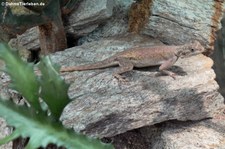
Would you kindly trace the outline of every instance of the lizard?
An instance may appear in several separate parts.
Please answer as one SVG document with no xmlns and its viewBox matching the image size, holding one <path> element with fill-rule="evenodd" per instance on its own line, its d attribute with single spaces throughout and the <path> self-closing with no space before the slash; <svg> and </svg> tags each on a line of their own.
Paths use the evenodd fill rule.
<svg viewBox="0 0 225 149">
<path fill-rule="evenodd" d="M 101 61 L 94 63 L 76 66 L 61 67 L 60 72 L 65 72 L 80 71 L 98 69 L 106 68 L 114 66 L 119 66 L 119 69 L 112 75 L 116 78 L 120 80 L 126 80 L 120 75 L 122 74 L 129 71 L 133 70 L 134 67 L 139 68 L 153 66 L 159 66 L 159 71 L 165 74 L 170 76 L 175 79 L 176 74 L 166 69 L 170 68 L 179 58 L 191 57 L 190 56 L 199 54 L 205 51 L 205 49 L 201 44 L 199 41 L 195 40 L 191 42 L 181 45 L 163 45 L 147 47 L 141 47 L 131 48 L 121 52 L 117 53 L 114 55 Z"/>
</svg>

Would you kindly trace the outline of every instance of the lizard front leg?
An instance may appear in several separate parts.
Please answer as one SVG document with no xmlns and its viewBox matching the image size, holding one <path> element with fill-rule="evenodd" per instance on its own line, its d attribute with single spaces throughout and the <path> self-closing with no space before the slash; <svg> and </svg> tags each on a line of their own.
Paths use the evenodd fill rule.
<svg viewBox="0 0 225 149">
<path fill-rule="evenodd" d="M 133 70 L 134 65 L 127 59 L 123 58 L 119 58 L 117 59 L 119 66 L 119 67 L 117 71 L 112 75 L 120 81 L 124 82 L 128 81 L 122 76 L 120 75 L 122 74 L 129 71 Z"/>
<path fill-rule="evenodd" d="M 174 79 L 176 79 L 175 76 L 176 74 L 170 71 L 166 70 L 166 69 L 170 68 L 177 60 L 178 58 L 179 57 L 175 56 L 174 57 L 166 61 L 162 64 L 161 65 L 159 68 L 159 71 L 170 76 Z"/>
</svg>

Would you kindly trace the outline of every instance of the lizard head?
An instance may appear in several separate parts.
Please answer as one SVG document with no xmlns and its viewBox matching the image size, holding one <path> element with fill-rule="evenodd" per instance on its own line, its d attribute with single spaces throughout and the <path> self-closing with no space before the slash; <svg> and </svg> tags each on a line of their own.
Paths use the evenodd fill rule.
<svg viewBox="0 0 225 149">
<path fill-rule="evenodd" d="M 205 51 L 205 49 L 201 44 L 201 43 L 195 40 L 191 42 L 182 46 L 179 49 L 176 55 L 179 57 L 183 58 L 190 57 L 190 56 L 199 54 Z"/>
</svg>

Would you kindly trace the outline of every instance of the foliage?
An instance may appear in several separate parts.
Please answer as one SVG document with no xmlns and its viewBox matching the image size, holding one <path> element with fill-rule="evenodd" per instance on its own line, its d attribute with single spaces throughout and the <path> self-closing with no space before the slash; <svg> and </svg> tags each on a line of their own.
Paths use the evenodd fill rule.
<svg viewBox="0 0 225 149">
<path fill-rule="evenodd" d="M 5 61 L 6 65 L 5 71 L 11 78 L 11 87 L 16 90 L 23 95 L 27 101 L 30 105 L 30 107 L 19 106 L 8 100 L 0 100 L 0 116 L 4 118 L 7 122 L 11 126 L 15 127 L 15 131 L 10 135 L 0 141 L 0 145 L 1 145 L 21 136 L 22 138 L 30 137 L 29 141 L 26 147 L 27 149 L 31 149 L 41 147 L 45 147 L 52 142 L 58 146 L 63 146 L 69 149 L 109 149 L 113 148 L 111 145 L 103 144 L 98 139 L 90 138 L 84 135 L 77 133 L 73 132 L 73 130 L 68 130 L 64 128 L 59 119 L 64 107 L 68 104 L 70 100 L 67 94 L 68 86 L 60 76 L 58 73 L 57 67 L 52 64 L 49 57 L 43 58 L 38 66 L 38 67 L 42 75 L 38 77 L 33 70 L 35 65 L 28 64 L 20 59 L 6 44 L 0 44 L 0 58 Z M 45 112 L 40 103 L 40 101 L 44 102 L 48 108 L 48 112 Z"/>
</svg>

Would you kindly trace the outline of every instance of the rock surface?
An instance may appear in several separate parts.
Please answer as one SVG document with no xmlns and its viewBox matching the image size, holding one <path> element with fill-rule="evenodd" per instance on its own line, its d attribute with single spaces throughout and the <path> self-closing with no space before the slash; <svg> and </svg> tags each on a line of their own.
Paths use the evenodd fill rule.
<svg viewBox="0 0 225 149">
<path fill-rule="evenodd" d="M 210 146 L 220 149 L 224 143 L 222 127 L 224 126 L 221 121 L 222 117 L 217 117 L 217 111 L 224 107 L 222 96 L 217 92 L 218 86 L 214 80 L 215 74 L 211 68 L 212 64 L 212 60 L 202 55 L 199 55 L 184 59 L 179 59 L 177 63 L 170 69 L 178 75 L 176 81 L 168 76 L 160 76 L 156 77 L 158 67 L 140 69 L 136 69 L 131 72 L 124 74 L 130 81 L 126 84 L 122 84 L 112 77 L 112 73 L 117 68 L 109 68 L 101 70 L 67 73 L 63 74 L 67 82 L 72 83 L 69 92 L 70 97 L 75 100 L 69 104 L 65 110 L 61 119 L 66 126 L 93 136 L 97 136 L 102 138 L 109 137 L 117 149 L 124 149 L 153 148 L 158 149 L 163 147 L 175 149 L 179 149 L 183 146 L 188 148 L 189 146 L 202 148 Z M 107 39 L 82 45 L 75 48 L 68 49 L 65 51 L 56 53 L 51 56 L 52 60 L 57 63 L 63 65 L 77 65 L 101 60 L 127 48 L 137 46 L 149 46 L 162 44 L 161 42 L 147 37 L 136 36 L 130 35 Z M 0 91 L 1 96 L 21 99 L 13 92 L 8 90 L 2 86 Z M 214 117 L 213 124 L 209 121 L 198 122 L 164 122 L 170 120 L 177 120 L 182 121 L 203 119 L 208 117 Z M 7 129 L 3 124 L 1 134 Z M 4 81 L 8 80 L 6 75 Z"/>
<path fill-rule="evenodd" d="M 84 43 L 99 40 L 107 37 L 111 37 L 113 36 L 126 34 L 128 31 L 129 24 L 128 23 L 129 16 L 128 15 L 131 4 L 135 1 L 132 0 L 114 0 L 115 5 L 113 11 L 113 15 L 108 19 L 103 22 L 105 23 L 101 23 L 93 32 L 90 32 L 86 35 L 82 37 L 78 40 L 78 45 L 82 45 Z"/>
<path fill-rule="evenodd" d="M 5 137 L 11 133 L 12 128 L 8 127 L 7 126 L 7 125 L 4 119 L 0 118 L 0 139 L 1 139 Z M 0 147 L 2 149 L 8 149 L 12 148 L 12 143 L 11 142 L 6 144 L 5 144 L 1 146 Z"/>
<path fill-rule="evenodd" d="M 133 129 L 174 119 L 182 121 L 193 120 L 198 120 L 213 116 L 216 110 L 223 106 L 223 98 L 218 92 L 218 84 L 214 81 L 215 75 L 211 68 L 213 63 L 211 59 L 201 55 L 199 55 L 184 59 L 179 59 L 175 65 L 171 70 L 178 74 L 176 81 L 168 76 L 162 76 L 156 77 L 158 67 L 134 70 L 125 74 L 129 82 L 125 84 L 119 82 L 111 75 L 116 68 L 109 68 L 102 70 L 97 70 L 68 73 L 63 74 L 66 80 L 72 84 L 69 90 L 69 95 L 74 101 L 69 104 L 65 110 L 61 118 L 64 124 L 68 127 L 72 127 L 76 130 L 91 135 L 101 137 L 110 137 Z M 85 45 L 69 49 L 63 52 L 59 52 L 51 56 L 52 60 L 62 65 L 77 65 L 101 60 L 112 55 L 117 52 L 133 46 L 148 46 L 162 44 L 158 41 L 144 37 L 129 36 L 108 39 L 90 43 Z"/>
<path fill-rule="evenodd" d="M 116 149 L 157 149 L 216 149 L 225 149 L 225 134 L 224 136 L 225 128 L 225 119 L 224 108 L 212 119 L 207 119 L 199 121 L 189 121 L 183 122 L 174 120 L 165 122 L 151 126 L 146 126 L 138 129 L 132 130 L 122 134 L 109 138 L 104 138 L 103 141 L 108 142 L 112 142 Z"/>
<path fill-rule="evenodd" d="M 22 35 L 18 35 L 17 38 L 15 38 L 11 39 L 10 43 L 13 43 L 14 47 L 19 48 L 17 49 L 21 49 L 21 47 L 25 49 L 32 50 L 30 49 L 34 50 L 40 48 L 39 34 L 38 36 L 39 32 L 38 27 L 34 27 L 28 30 L 24 33 Z"/>
<path fill-rule="evenodd" d="M 68 21 L 66 24 L 65 29 L 67 33 L 72 35 L 73 37 L 77 37 L 86 35 L 96 29 L 101 24 L 110 18 L 113 14 L 113 9 L 115 5 L 115 4 L 114 0 L 93 0 L 91 1 L 87 0 L 83 0 L 70 15 L 66 18 Z M 23 46 L 27 49 L 37 49 L 41 46 L 39 46 L 39 41 L 38 36 L 39 32 L 37 27 L 35 27 L 28 30 L 24 33 L 23 34 L 18 36 L 17 39 L 19 44 Z"/>
<path fill-rule="evenodd" d="M 196 123 L 194 122 L 169 122 L 165 124 L 161 131 L 160 136 L 158 140 L 155 139 L 151 148 L 154 149 L 166 148 L 171 149 L 220 149 L 224 149 L 225 147 L 225 137 L 224 133 L 225 131 L 224 127 L 225 127 L 224 119 L 222 121 L 217 119 L 212 119 L 214 120 L 208 120 Z"/>
<path fill-rule="evenodd" d="M 164 42 L 172 44 L 177 43 L 182 43 L 189 40 L 193 39 L 197 39 L 201 41 L 205 41 L 210 42 L 211 38 L 210 35 L 212 28 L 212 26 L 217 29 L 220 25 L 218 21 L 222 19 L 222 16 L 219 16 L 217 24 L 212 25 L 212 17 L 207 16 L 214 16 L 215 11 L 219 11 L 215 6 L 215 1 L 211 0 L 206 2 L 205 0 L 193 1 L 195 0 L 185 1 L 179 1 L 179 3 L 175 0 L 159 0 L 153 2 L 151 9 L 151 16 L 149 17 L 149 21 L 145 26 L 142 32 L 144 34 L 150 35 L 156 38 L 160 38 Z M 225 3 L 223 4 L 222 9 L 223 11 Z"/>
<path fill-rule="evenodd" d="M 214 32 L 220 28 L 220 21 L 222 17 L 221 13 L 225 7 L 225 2 L 221 2 L 212 0 L 205 2 L 205 0 L 194 1 L 194 0 L 187 1 L 165 0 L 160 0 L 156 1 L 153 1 L 150 8 L 150 15 L 146 24 L 140 25 L 143 26 L 140 33 L 146 35 L 159 39 L 165 43 L 172 44 L 181 44 L 193 39 L 197 39 L 206 45 L 207 48 L 211 47 L 215 39 Z M 76 39 L 79 38 L 78 41 L 69 41 L 72 42 L 78 42 L 78 45 L 92 41 L 96 41 L 104 38 L 128 33 L 129 23 L 129 14 L 132 3 L 136 3 L 132 0 L 97 0 L 91 1 L 87 0 L 83 0 L 76 8 L 66 19 L 67 20 L 65 29 L 68 34 Z M 34 29 L 30 29 L 32 30 L 25 32 L 22 37 L 18 37 L 22 39 L 20 44 L 30 49 L 32 47 L 38 47 L 38 35 L 36 30 L 34 35 L 33 33 Z M 143 11 L 141 7 L 139 11 Z M 28 36 L 32 40 L 27 39 Z"/>
<path fill-rule="evenodd" d="M 104 137 L 111 137 L 116 149 L 128 149 L 150 148 L 157 149 L 166 148 L 175 149 L 196 148 L 217 149 L 225 148 L 224 134 L 225 130 L 224 117 L 216 115 L 216 111 L 224 106 L 223 98 L 218 92 L 218 86 L 215 80 L 215 75 L 212 69 L 212 60 L 202 55 L 199 55 L 185 59 L 181 59 L 170 69 L 178 74 L 176 81 L 167 76 L 162 76 L 156 77 L 158 67 L 141 69 L 137 69 L 123 75 L 130 81 L 126 84 L 119 83 L 112 75 L 116 68 L 109 68 L 102 70 L 96 70 L 80 72 L 67 73 L 62 75 L 68 82 L 72 83 L 69 92 L 70 97 L 74 99 L 65 110 L 61 119 L 66 126 L 93 136 Z M 149 46 L 163 44 L 156 40 L 145 37 L 139 37 L 134 35 L 120 36 L 128 33 L 129 23 L 128 24 L 130 7 L 135 1 L 131 0 L 96 0 L 92 1 L 84 0 L 67 19 L 66 32 L 75 37 L 84 36 L 78 40 L 78 45 L 83 45 L 52 55 L 53 61 L 61 65 L 77 65 L 101 60 L 127 48 L 137 46 Z M 150 9 L 151 13 L 149 20 L 142 30 L 141 34 L 152 36 L 166 43 L 174 44 L 183 43 L 192 39 L 197 39 L 209 47 L 214 37 L 212 30 L 216 30 L 219 26 L 220 15 L 220 11 L 224 10 L 225 2 L 221 3 L 222 8 L 218 6 L 219 1 L 209 0 L 189 1 L 159 0 L 153 2 Z M 39 49 L 38 30 L 33 28 L 18 37 L 19 44 L 27 49 Z M 17 92 L 10 91 L 6 88 L 1 86 L 0 91 L 0 95 L 8 97 L 19 98 Z M 0 137 L 9 133 L 5 123 L 0 118 Z M 215 117 L 211 120 L 192 122 L 187 122 L 187 120 L 200 120 L 209 117 Z M 101 39 L 109 36 L 115 36 L 107 39 Z M 128 144 L 124 144 L 127 140 Z"/>
<path fill-rule="evenodd" d="M 68 18 L 69 23 L 67 27 L 65 28 L 70 32 L 68 33 L 72 33 L 76 36 L 86 35 L 86 34 L 91 32 L 98 27 L 99 23 L 100 24 L 112 16 L 113 12 L 114 4 L 114 0 L 93 0 L 91 1 L 87 0 L 83 0 L 79 5 Z"/>
</svg>

